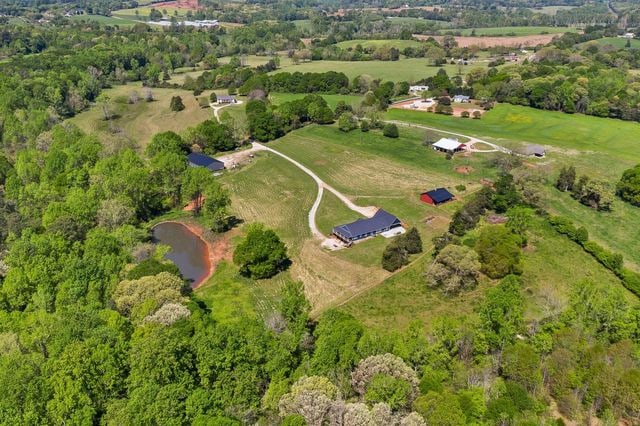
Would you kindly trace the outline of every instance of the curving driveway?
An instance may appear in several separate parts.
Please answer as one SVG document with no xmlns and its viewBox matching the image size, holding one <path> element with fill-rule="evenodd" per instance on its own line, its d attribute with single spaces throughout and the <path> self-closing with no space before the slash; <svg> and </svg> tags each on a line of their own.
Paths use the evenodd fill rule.
<svg viewBox="0 0 640 426">
<path fill-rule="evenodd" d="M 316 183 L 318 187 L 318 194 L 309 212 L 308 217 L 309 228 L 314 236 L 319 239 L 325 240 L 326 236 L 317 228 L 316 221 L 316 215 L 325 189 L 337 196 L 348 208 L 366 217 L 372 217 L 378 209 L 372 206 L 362 207 L 355 204 L 343 194 L 326 183 L 311 170 L 292 158 L 276 150 L 256 142 L 252 143 L 252 150 L 258 151 L 259 150 L 268 151 L 287 160 L 295 165 L 311 177 Z"/>
</svg>

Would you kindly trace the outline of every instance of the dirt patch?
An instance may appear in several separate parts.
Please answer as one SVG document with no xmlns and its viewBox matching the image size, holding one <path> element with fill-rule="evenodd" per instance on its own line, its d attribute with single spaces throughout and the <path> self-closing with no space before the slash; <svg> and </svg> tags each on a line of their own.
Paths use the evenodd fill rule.
<svg viewBox="0 0 640 426">
<path fill-rule="evenodd" d="M 167 7 L 179 9 L 192 10 L 196 10 L 201 8 L 198 3 L 198 0 L 173 0 L 175 1 L 170 1 L 158 3 L 150 4 L 155 8 L 160 8 Z"/>
<path fill-rule="evenodd" d="M 481 48 L 486 48 L 499 46 L 512 47 L 530 47 L 549 44 L 557 34 L 544 34 L 542 35 L 514 36 L 513 37 L 505 36 L 489 36 L 485 37 L 457 36 L 455 38 L 459 47 L 463 48 L 473 46 L 477 46 Z M 431 37 L 442 43 L 445 36 L 434 36 L 414 34 L 414 38 L 421 40 L 426 40 Z"/>
<path fill-rule="evenodd" d="M 327 164 L 328 163 L 324 160 L 315 160 L 313 163 L 314 165 L 323 166 Z"/>
<path fill-rule="evenodd" d="M 458 173 L 465 174 L 465 175 L 470 173 L 474 170 L 473 167 L 469 166 L 459 166 L 455 168 L 455 171 Z"/>
<path fill-rule="evenodd" d="M 481 178 L 479 182 L 484 186 L 492 188 L 494 187 L 494 185 L 493 181 L 490 180 L 485 178 Z"/>
</svg>

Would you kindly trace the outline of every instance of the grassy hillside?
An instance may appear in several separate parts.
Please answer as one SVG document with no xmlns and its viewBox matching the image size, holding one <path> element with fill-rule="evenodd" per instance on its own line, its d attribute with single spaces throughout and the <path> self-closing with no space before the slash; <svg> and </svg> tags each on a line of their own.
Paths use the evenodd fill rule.
<svg viewBox="0 0 640 426">
<path fill-rule="evenodd" d="M 401 50 L 408 47 L 419 47 L 423 44 L 414 40 L 368 40 L 356 39 L 354 40 L 350 40 L 337 43 L 337 46 L 343 49 L 355 48 L 358 44 L 365 48 L 392 47 L 396 48 Z"/>
<path fill-rule="evenodd" d="M 143 99 L 144 88 L 138 83 L 115 87 L 104 91 L 105 95 L 110 98 L 110 110 L 115 114 L 115 118 L 109 121 L 104 121 L 102 109 L 99 105 L 93 105 L 90 109 L 75 116 L 70 121 L 86 132 L 97 134 L 105 143 L 117 146 L 127 145 L 143 148 L 155 133 L 170 130 L 180 132 L 214 116 L 211 108 L 200 108 L 192 92 L 179 89 L 166 89 L 156 88 L 152 89 L 155 101 L 146 103 Z M 181 96 L 186 109 L 179 112 L 174 112 L 169 109 L 170 100 L 172 96 Z M 135 91 L 140 95 L 140 101 L 136 104 L 131 104 L 127 102 L 129 95 Z M 209 92 L 205 92 L 200 96 L 208 96 Z"/>
<path fill-rule="evenodd" d="M 471 120 L 407 110 L 391 109 L 386 113 L 386 118 L 432 126 L 486 138 L 509 147 L 517 147 L 531 142 L 551 147 L 553 152 L 563 154 L 578 166 L 602 178 L 617 179 L 623 170 L 637 163 L 638 159 L 638 146 L 637 135 L 640 128 L 639 123 L 574 114 L 575 115 L 502 104 L 483 115 L 482 120 Z"/>
<path fill-rule="evenodd" d="M 533 164 L 534 169 L 547 180 L 542 204 L 552 213 L 566 215 L 587 228 L 595 240 L 617 252 L 623 253 L 632 267 L 638 269 L 640 265 L 640 256 L 637 248 L 636 227 L 640 220 L 640 209 L 636 208 L 617 200 L 611 213 L 599 212 L 580 204 L 569 196 L 554 189 L 553 183 L 559 169 L 562 165 L 575 165 L 578 175 L 585 174 L 592 178 L 601 179 L 613 185 L 617 182 L 624 170 L 640 162 L 637 152 L 640 146 L 637 137 L 640 127 L 637 123 L 580 115 L 571 115 L 508 105 L 499 105 L 479 120 L 468 120 L 427 113 L 401 110 L 389 110 L 387 117 L 399 120 L 408 121 L 478 136 L 505 146 L 514 147 L 529 143 L 536 143 L 546 146 L 548 150 L 547 159 Z"/>
</svg>

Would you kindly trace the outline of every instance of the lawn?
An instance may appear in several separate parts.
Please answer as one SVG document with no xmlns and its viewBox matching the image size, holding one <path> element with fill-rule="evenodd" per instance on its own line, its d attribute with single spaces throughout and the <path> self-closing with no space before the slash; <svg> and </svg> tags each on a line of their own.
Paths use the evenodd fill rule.
<svg viewBox="0 0 640 426">
<path fill-rule="evenodd" d="M 359 45 L 365 48 L 393 47 L 402 50 L 408 47 L 419 47 L 425 44 L 414 40 L 372 40 L 356 39 L 354 40 L 350 40 L 337 43 L 337 47 L 344 49 L 352 49 Z"/>
<path fill-rule="evenodd" d="M 450 32 L 459 33 L 463 36 L 471 36 L 474 30 L 476 36 L 521 36 L 545 34 L 560 34 L 568 32 L 577 32 L 577 29 L 572 27 L 560 27 L 538 26 L 522 26 L 518 27 L 498 27 L 467 29 L 450 29 L 442 30 L 446 33 Z"/>
<path fill-rule="evenodd" d="M 213 111 L 209 108 L 201 108 L 191 92 L 178 89 L 166 89 L 156 88 L 152 89 L 155 100 L 151 102 L 145 102 L 141 99 L 137 104 L 128 104 L 127 99 L 132 92 L 136 91 L 142 99 L 144 91 L 140 83 L 119 86 L 105 90 L 104 94 L 111 99 L 110 108 L 117 117 L 108 122 L 103 119 L 103 113 L 100 106 L 94 105 L 88 110 L 77 115 L 69 120 L 86 132 L 98 135 L 103 142 L 114 147 L 123 146 L 129 146 L 143 148 L 150 140 L 153 135 L 159 132 L 171 130 L 179 133 L 190 127 L 213 117 Z M 185 110 L 178 112 L 174 112 L 169 109 L 170 97 L 180 95 L 185 106 Z M 205 92 L 201 96 L 208 96 L 209 92 Z"/>
</svg>

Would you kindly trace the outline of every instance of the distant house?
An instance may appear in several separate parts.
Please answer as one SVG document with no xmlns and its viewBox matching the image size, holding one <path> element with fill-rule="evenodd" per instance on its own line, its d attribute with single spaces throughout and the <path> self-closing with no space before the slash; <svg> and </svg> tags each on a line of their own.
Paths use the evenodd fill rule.
<svg viewBox="0 0 640 426">
<path fill-rule="evenodd" d="M 545 157 L 546 153 L 546 151 L 544 147 L 539 145 L 528 145 L 522 150 L 522 154 L 528 156 L 541 158 Z"/>
<path fill-rule="evenodd" d="M 452 153 L 463 151 L 467 145 L 460 143 L 457 139 L 443 138 L 438 141 L 432 145 L 433 149 L 439 151 L 454 154 Z"/>
<path fill-rule="evenodd" d="M 402 226 L 400 219 L 380 208 L 373 217 L 366 219 L 359 219 L 350 223 L 334 227 L 333 234 L 341 240 L 347 243 L 351 243 L 369 237 L 374 236 L 398 227 Z"/>
<path fill-rule="evenodd" d="M 208 169 L 211 171 L 219 171 L 224 169 L 225 167 L 223 162 L 203 154 L 199 153 L 190 153 L 187 157 L 189 167 L 203 167 Z"/>
<path fill-rule="evenodd" d="M 226 104 L 237 103 L 237 101 L 235 97 L 233 96 L 218 96 L 217 99 L 217 103 L 220 104 Z"/>
<path fill-rule="evenodd" d="M 455 199 L 454 195 L 450 193 L 447 189 L 443 188 L 438 188 L 433 190 L 422 193 L 420 196 L 421 201 L 429 204 L 436 205 L 442 204 Z"/>
<path fill-rule="evenodd" d="M 419 95 L 423 92 L 429 90 L 429 86 L 425 85 L 411 85 L 409 88 L 409 93 L 415 95 Z"/>
<path fill-rule="evenodd" d="M 470 97 L 465 95 L 455 95 L 453 98 L 453 102 L 458 103 L 469 103 L 470 101 Z"/>
</svg>

